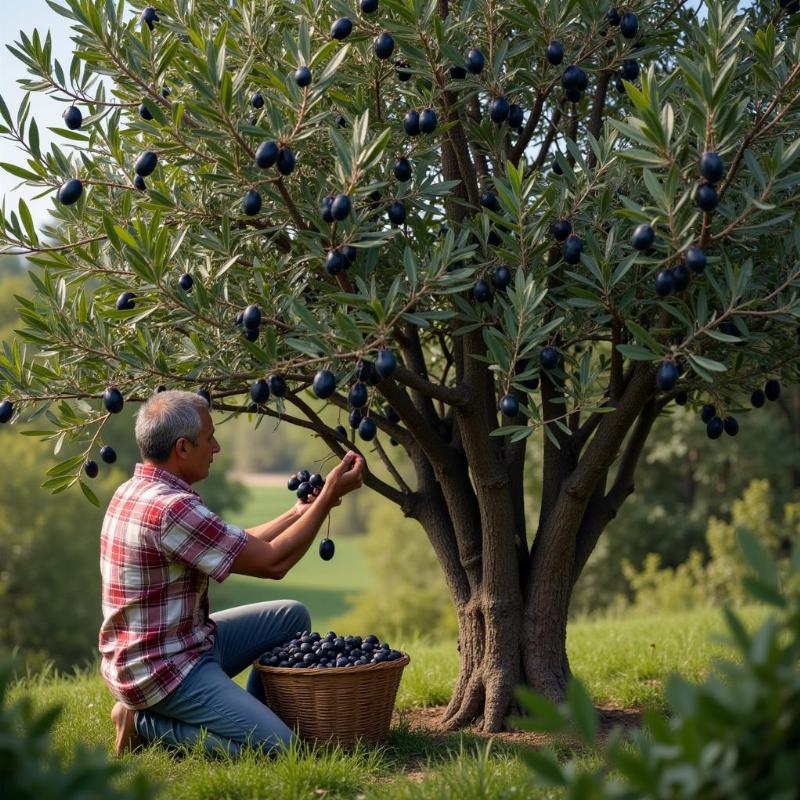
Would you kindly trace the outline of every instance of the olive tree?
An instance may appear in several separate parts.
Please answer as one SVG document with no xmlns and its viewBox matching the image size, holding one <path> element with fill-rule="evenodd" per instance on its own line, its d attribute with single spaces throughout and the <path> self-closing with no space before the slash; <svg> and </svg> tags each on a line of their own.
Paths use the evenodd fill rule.
<svg viewBox="0 0 800 800">
<path fill-rule="evenodd" d="M 207 391 L 215 410 L 276 418 L 319 435 L 337 456 L 355 446 L 367 456 L 366 484 L 423 526 L 439 559 L 458 616 L 460 671 L 445 718 L 453 728 L 478 719 L 490 732 L 503 725 L 520 682 L 560 698 L 570 674 L 564 639 L 571 591 L 601 534 L 633 490 L 637 463 L 654 421 L 671 401 L 704 408 L 708 436 L 734 435 L 751 409 L 797 376 L 798 236 L 795 229 L 800 123 L 800 54 L 792 4 L 760 4 L 741 12 L 731 0 L 710 1 L 699 16 L 681 0 L 639 0 L 619 9 L 586 0 L 367 0 L 355 1 L 162 0 L 156 8 L 107 0 L 48 0 L 52 10 L 73 20 L 75 52 L 70 66 L 53 61 L 49 36 L 23 33 L 12 49 L 29 71 L 22 85 L 64 104 L 66 125 L 45 150 L 26 100 L 15 116 L 2 106 L 3 134 L 18 142 L 24 157 L 4 169 L 53 196 L 52 223 L 36 231 L 25 203 L 4 211 L 4 244 L 37 264 L 35 300 L 21 302 L 22 344 L 6 347 L 0 368 L 7 395 L 2 417 L 48 420 L 40 435 L 85 442 L 85 455 L 58 466 L 44 485 L 58 492 L 77 482 L 91 494 L 81 472 L 109 415 L 165 385 Z M 537 428 L 545 432 L 538 520 L 527 521 L 522 496 L 526 446 Z M 313 394 L 348 416 L 356 434 L 322 420 Z M 411 468 L 397 468 L 403 451 Z"/>
</svg>

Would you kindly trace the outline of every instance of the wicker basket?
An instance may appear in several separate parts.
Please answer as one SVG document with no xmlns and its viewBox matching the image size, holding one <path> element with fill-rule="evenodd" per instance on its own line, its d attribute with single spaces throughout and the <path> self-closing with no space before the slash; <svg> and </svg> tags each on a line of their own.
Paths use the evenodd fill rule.
<svg viewBox="0 0 800 800">
<path fill-rule="evenodd" d="M 400 658 L 393 661 L 358 666 L 320 669 L 301 669 L 266 666 L 254 661 L 254 667 L 260 674 L 265 692 L 267 704 L 289 728 L 295 729 L 303 740 L 318 742 L 334 742 L 348 747 L 358 740 L 376 744 L 387 736 L 397 692 L 403 669 L 411 660 L 406 653 Z"/>
</svg>

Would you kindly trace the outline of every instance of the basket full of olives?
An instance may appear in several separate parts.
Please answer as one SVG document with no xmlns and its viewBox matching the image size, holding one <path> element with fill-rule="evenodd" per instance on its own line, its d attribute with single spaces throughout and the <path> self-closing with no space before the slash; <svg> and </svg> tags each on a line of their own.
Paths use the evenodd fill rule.
<svg viewBox="0 0 800 800">
<path fill-rule="evenodd" d="M 352 745 L 358 740 L 370 743 L 381 742 L 388 733 L 397 692 L 403 669 L 410 660 L 408 655 L 394 649 L 374 636 L 338 636 L 334 631 L 324 635 L 305 631 L 296 633 L 294 638 L 262 654 L 253 664 L 261 677 L 268 706 L 304 740 Z"/>
</svg>

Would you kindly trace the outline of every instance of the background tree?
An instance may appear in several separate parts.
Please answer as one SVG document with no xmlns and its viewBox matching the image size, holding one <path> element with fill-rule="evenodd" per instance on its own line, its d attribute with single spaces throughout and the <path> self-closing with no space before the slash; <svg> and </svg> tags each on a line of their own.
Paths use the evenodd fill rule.
<svg viewBox="0 0 800 800">
<path fill-rule="evenodd" d="M 50 5 L 74 21 L 76 57 L 68 71 L 52 61 L 47 37 L 22 35 L 14 50 L 32 75 L 25 85 L 85 110 L 82 122 L 69 111 L 71 155 L 55 144 L 45 152 L 25 102 L 15 117 L 0 106 L 4 129 L 27 152 L 23 164 L 5 167 L 31 185 L 57 192 L 55 223 L 43 232 L 57 244 L 43 245 L 23 202 L 5 216 L 5 241 L 44 268 L 35 301 L 21 305 L 27 340 L 44 348 L 32 360 L 19 348 L 7 348 L 0 369 L 18 416 L 45 415 L 61 439 L 81 439 L 88 457 L 119 396 L 98 400 L 109 384 L 136 403 L 158 385 L 205 388 L 219 411 L 255 411 L 316 432 L 341 456 L 345 435 L 324 423 L 305 398 L 307 387 L 343 411 L 359 407 L 358 446 L 369 447 L 366 483 L 422 524 L 443 568 L 458 620 L 461 669 L 445 719 L 453 727 L 481 717 L 486 731 L 502 725 L 519 681 L 561 698 L 569 673 L 564 638 L 571 590 L 604 529 L 633 491 L 637 462 L 656 418 L 672 399 L 709 407 L 708 435 L 736 434 L 736 414 L 769 378 L 769 397 L 797 375 L 798 241 L 795 233 L 800 59 L 790 9 L 761 4 L 740 14 L 732 0 L 712 1 L 702 22 L 680 0 L 643 2 L 619 9 L 588 2 L 363 0 L 356 9 L 350 3 L 166 0 L 137 19 L 107 0 L 64 0 Z M 522 488 L 527 436 L 542 426 L 545 436 L 538 523 L 527 530 Z M 83 458 L 65 462 L 48 486 L 58 489 L 78 481 Z M 383 436 L 407 451 L 411 474 L 397 470 Z M 371 466 L 381 459 L 391 478 L 382 480 Z M 257 380 L 279 373 L 270 394 Z"/>
</svg>

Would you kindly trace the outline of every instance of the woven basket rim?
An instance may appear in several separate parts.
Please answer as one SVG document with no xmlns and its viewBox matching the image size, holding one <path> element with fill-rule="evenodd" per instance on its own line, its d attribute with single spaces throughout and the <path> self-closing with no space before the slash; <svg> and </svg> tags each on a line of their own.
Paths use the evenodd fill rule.
<svg viewBox="0 0 800 800">
<path fill-rule="evenodd" d="M 328 674 L 352 674 L 404 667 L 410 662 L 410 654 L 402 653 L 401 658 L 391 661 L 347 667 L 307 668 L 279 667 L 260 664 L 257 658 L 253 663 L 253 667 L 261 672 L 278 675 L 291 675 L 306 678 L 317 676 L 324 676 Z"/>
</svg>

